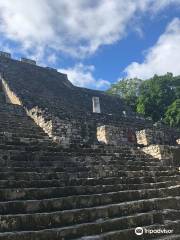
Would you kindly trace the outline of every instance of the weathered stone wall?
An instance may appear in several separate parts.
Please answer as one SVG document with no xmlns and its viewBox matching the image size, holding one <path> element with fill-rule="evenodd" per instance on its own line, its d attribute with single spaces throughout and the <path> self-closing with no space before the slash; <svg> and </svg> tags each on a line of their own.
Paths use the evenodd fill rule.
<svg viewBox="0 0 180 240">
<path fill-rule="evenodd" d="M 29 110 L 26 109 L 27 114 L 34 120 L 37 125 L 41 127 L 44 131 L 45 132 L 50 136 L 48 137 L 53 137 L 53 124 L 51 119 L 51 115 L 50 117 L 49 114 L 42 110 L 36 106 L 36 107 L 33 108 Z"/>
<path fill-rule="evenodd" d="M 175 149 L 178 149 L 178 141 L 176 140 L 177 136 L 179 133 L 178 132 L 174 133 L 173 128 L 171 131 L 169 128 L 165 129 L 165 128 L 160 129 L 158 127 L 150 129 L 145 129 L 140 131 L 136 131 L 137 141 L 138 144 L 146 146 L 140 149 L 142 150 L 142 151 L 152 156 L 161 160 L 172 160 L 177 161 L 177 157 L 175 157 Z"/>
<path fill-rule="evenodd" d="M 172 133 L 170 133 L 167 131 L 163 131 L 153 128 L 155 129 L 145 129 L 140 131 L 136 131 L 137 143 L 142 145 L 147 146 L 151 144 L 161 144 L 174 145 L 176 144 L 175 139 L 172 135 Z"/>
<path fill-rule="evenodd" d="M 43 110 L 37 107 L 35 107 L 30 110 L 26 110 L 28 115 L 35 121 L 37 125 L 38 125 L 55 141 L 63 145 L 63 146 L 67 146 L 74 143 L 84 143 L 88 140 L 86 136 L 85 138 L 82 132 L 82 126 L 78 121 L 71 119 L 73 120 L 63 120 L 50 114 L 49 111 Z"/>
<path fill-rule="evenodd" d="M 137 143 L 141 145 L 145 145 L 145 146 L 149 145 L 149 144 L 146 134 L 146 130 L 144 129 L 145 130 L 137 131 L 136 132 Z"/>
<path fill-rule="evenodd" d="M 105 126 L 101 126 L 97 127 L 97 140 L 100 142 L 107 144 L 115 145 L 119 145 L 125 143 L 136 143 L 136 141 L 135 130 L 131 128 L 119 127 L 117 127 L 109 125 L 103 125 Z"/>
<path fill-rule="evenodd" d="M 154 157 L 154 158 L 163 159 L 170 159 L 168 158 L 172 159 L 173 156 L 171 151 L 170 150 L 168 146 L 160 145 L 150 145 L 146 147 L 144 147 L 143 146 L 142 151 Z"/>
<path fill-rule="evenodd" d="M 179 154 L 180 152 L 178 151 L 179 149 L 178 147 L 165 145 L 149 145 L 151 146 L 144 147 L 141 149 L 143 152 L 152 156 L 155 158 L 162 160 L 177 160 L 177 156 L 175 157 L 176 153 L 177 155 L 177 150 L 178 152 Z M 180 159 L 179 157 L 179 161 L 180 163 Z"/>
</svg>

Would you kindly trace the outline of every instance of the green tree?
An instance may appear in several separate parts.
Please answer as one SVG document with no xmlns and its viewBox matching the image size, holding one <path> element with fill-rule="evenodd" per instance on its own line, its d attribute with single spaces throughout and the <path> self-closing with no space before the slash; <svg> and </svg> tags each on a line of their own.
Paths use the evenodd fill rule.
<svg viewBox="0 0 180 240">
<path fill-rule="evenodd" d="M 119 96 L 123 99 L 124 99 L 126 103 L 130 106 L 131 106 L 134 111 L 136 110 L 136 102 L 139 94 L 139 90 L 140 86 L 141 85 L 143 81 L 141 79 L 135 78 L 133 79 L 123 79 L 114 84 L 112 84 L 110 88 L 107 92 L 109 94 L 114 94 Z"/>
<path fill-rule="evenodd" d="M 172 126 L 177 126 L 179 122 L 179 111 L 178 111 L 180 95 L 180 76 L 174 77 L 172 73 L 168 73 L 162 76 L 154 75 L 154 77 L 150 79 L 142 81 L 142 80 L 136 78 L 132 79 L 124 79 L 120 81 L 115 84 L 112 84 L 111 88 L 107 92 L 110 94 L 114 94 L 118 95 L 125 100 L 126 103 L 132 107 L 132 109 L 138 113 L 142 114 L 146 117 L 151 117 L 155 121 L 163 120 Z"/>
<path fill-rule="evenodd" d="M 164 119 L 165 123 L 169 124 L 172 127 L 180 127 L 180 99 L 175 100 L 171 105 L 170 105 L 165 113 L 165 117 Z"/>
<path fill-rule="evenodd" d="M 140 94 L 138 98 L 136 108 L 137 112 L 143 114 L 147 117 L 152 117 L 153 121 L 157 121 L 164 117 L 165 112 L 167 108 L 176 98 L 176 87 L 174 84 L 173 75 L 169 73 L 167 75 L 161 76 L 153 75 L 155 76 L 151 79 L 147 80 L 142 83 L 140 87 Z"/>
</svg>

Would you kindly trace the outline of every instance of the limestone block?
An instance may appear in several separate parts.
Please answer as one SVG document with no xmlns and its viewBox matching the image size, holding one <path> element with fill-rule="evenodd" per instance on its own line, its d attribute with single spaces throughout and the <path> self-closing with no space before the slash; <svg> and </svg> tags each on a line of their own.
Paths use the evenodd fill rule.
<svg viewBox="0 0 180 240">
<path fill-rule="evenodd" d="M 131 129 L 122 127 L 118 127 L 109 125 L 105 125 L 97 127 L 97 139 L 98 141 L 106 144 L 115 145 L 119 145 L 125 143 L 136 143 L 136 140 L 134 131 Z"/>
<path fill-rule="evenodd" d="M 147 146 L 152 144 L 167 145 L 171 145 L 173 144 L 173 140 L 171 136 L 169 134 L 164 131 L 157 129 L 142 129 L 144 130 L 136 131 L 137 143 L 142 145 Z"/>
<path fill-rule="evenodd" d="M 145 153 L 152 156 L 152 157 L 162 160 L 174 160 L 174 153 L 177 148 L 173 146 L 163 145 L 150 145 L 146 147 L 143 147 L 141 150 Z"/>
</svg>

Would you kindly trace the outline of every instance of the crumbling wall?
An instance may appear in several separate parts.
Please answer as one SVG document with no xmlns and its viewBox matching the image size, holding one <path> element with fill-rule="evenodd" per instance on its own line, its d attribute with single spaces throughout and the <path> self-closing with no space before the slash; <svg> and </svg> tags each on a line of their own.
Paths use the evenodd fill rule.
<svg viewBox="0 0 180 240">
<path fill-rule="evenodd" d="M 157 158 L 161 160 L 164 159 L 173 159 L 173 153 L 172 148 L 171 146 L 163 145 L 150 145 L 146 147 L 144 147 L 143 146 L 142 151 L 154 157 L 155 158 Z"/>
<path fill-rule="evenodd" d="M 155 158 L 162 160 L 170 160 L 175 162 L 179 164 L 180 160 L 180 155 L 179 157 L 179 161 L 178 163 L 177 156 L 177 151 L 179 151 L 180 150 L 178 146 L 178 140 L 176 140 L 176 138 L 178 134 L 178 132 L 175 133 L 169 129 L 164 129 L 155 128 L 151 129 L 144 129 L 140 131 L 136 131 L 137 141 L 137 143 L 144 146 L 144 147 L 141 148 L 142 151 L 154 157 Z"/>
<path fill-rule="evenodd" d="M 1 78 L 2 84 L 2 88 L 5 94 L 7 104 L 8 103 L 10 103 L 18 105 L 22 105 L 21 101 L 20 100 L 16 94 L 11 90 L 6 82 Z"/>
<path fill-rule="evenodd" d="M 66 120 L 61 119 L 52 115 L 47 109 L 43 110 L 36 106 L 36 107 L 33 108 L 29 110 L 26 109 L 27 114 L 34 120 L 36 124 L 42 128 L 53 140 L 59 143 L 64 146 L 67 146 L 71 144 L 78 143 L 78 144 L 85 143 L 88 141 L 88 132 L 87 134 L 83 134 L 83 125 L 81 124 L 77 121 L 72 119 Z"/>
<path fill-rule="evenodd" d="M 91 143 L 95 141 L 96 140 L 94 136 L 95 136 L 94 130 L 95 126 L 94 127 L 94 122 L 86 121 L 79 121 L 75 119 L 61 119 L 58 117 L 52 115 L 48 109 L 43 110 L 36 106 L 30 110 L 27 110 L 28 115 L 35 121 L 37 125 L 38 125 L 55 141 L 65 146 L 67 146 L 71 144 L 82 144 Z"/>
<path fill-rule="evenodd" d="M 136 131 L 137 143 L 141 145 L 147 146 L 151 144 L 160 144 L 175 145 L 175 140 L 171 134 L 171 133 L 156 129 L 144 129 L 140 131 Z"/>
<path fill-rule="evenodd" d="M 31 109 L 30 110 L 26 109 L 27 114 L 34 120 L 37 125 L 41 127 L 44 131 L 45 132 L 50 136 L 48 137 L 53 137 L 53 124 L 51 118 L 51 117 L 46 111 L 41 109 L 36 106 L 37 107 L 35 107 Z"/>
<path fill-rule="evenodd" d="M 97 140 L 102 143 L 114 145 L 119 145 L 124 143 L 125 144 L 132 143 L 136 143 L 136 141 L 135 130 L 131 128 L 119 127 L 114 126 L 110 125 L 105 125 L 97 127 Z"/>
</svg>

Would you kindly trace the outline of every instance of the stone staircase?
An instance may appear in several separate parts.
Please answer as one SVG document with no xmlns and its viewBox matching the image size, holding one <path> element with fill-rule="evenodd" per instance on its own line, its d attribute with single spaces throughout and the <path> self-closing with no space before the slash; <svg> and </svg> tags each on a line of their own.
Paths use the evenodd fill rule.
<svg viewBox="0 0 180 240">
<path fill-rule="evenodd" d="M 69 239 L 80 240 L 98 240 L 163 239 L 180 239 L 180 176 L 177 168 L 164 161 L 157 160 L 141 152 L 133 146 L 124 145 L 116 147 L 108 145 L 77 146 L 73 145 L 68 148 L 63 148 L 52 141 L 26 114 L 21 106 L 6 104 L 2 102 L 0 106 L 0 161 L 1 165 L 0 172 L 0 240 L 65 240 Z M 160 234 L 144 234 L 140 236 L 135 235 L 134 231 L 135 227 L 144 227 L 148 229 L 165 228 L 174 230 L 171 236 Z"/>
</svg>

